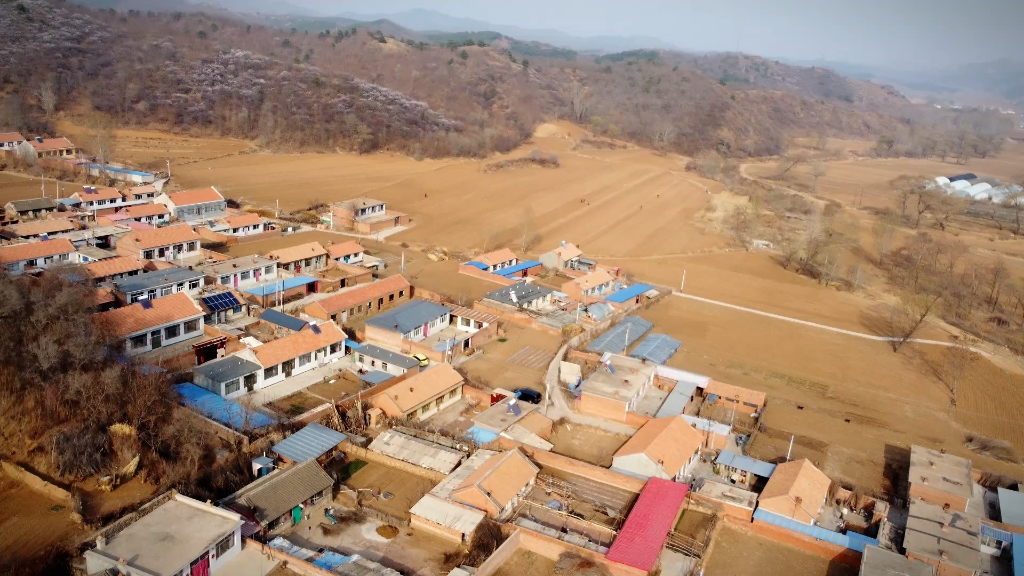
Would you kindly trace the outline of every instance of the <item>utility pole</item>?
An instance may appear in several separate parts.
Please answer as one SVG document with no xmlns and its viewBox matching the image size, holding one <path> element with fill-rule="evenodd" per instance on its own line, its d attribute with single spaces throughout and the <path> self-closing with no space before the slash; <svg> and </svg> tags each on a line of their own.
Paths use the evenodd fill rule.
<svg viewBox="0 0 1024 576">
<path fill-rule="evenodd" d="M 790 460 L 793 445 L 794 441 L 795 435 L 791 435 L 791 440 L 789 444 L 789 448 L 788 448 L 786 461 L 789 462 Z"/>
<path fill-rule="evenodd" d="M 405 254 L 403 249 L 401 256 L 401 264 L 400 269 L 403 273 L 405 270 Z"/>
<path fill-rule="evenodd" d="M 171 168 L 169 159 L 167 159 L 166 164 L 167 162 L 167 167 L 168 179 L 172 178 L 171 177 Z"/>
<path fill-rule="evenodd" d="M 686 270 L 684 269 L 680 287 L 680 293 L 684 292 L 686 274 Z"/>
<path fill-rule="evenodd" d="M 279 210 L 280 212 L 279 203 L 279 199 L 274 201 L 276 202 L 275 214 L 275 218 L 279 218 Z"/>
</svg>

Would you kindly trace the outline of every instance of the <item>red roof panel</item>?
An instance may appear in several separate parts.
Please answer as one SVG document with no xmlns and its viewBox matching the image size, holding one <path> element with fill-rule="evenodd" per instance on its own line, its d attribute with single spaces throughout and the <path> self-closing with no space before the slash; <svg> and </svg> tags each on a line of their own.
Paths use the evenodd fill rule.
<svg viewBox="0 0 1024 576">
<path fill-rule="evenodd" d="M 645 486 L 606 556 L 609 560 L 648 572 L 654 568 L 683 503 L 689 490 L 689 485 L 655 478 L 651 478 Z"/>
</svg>

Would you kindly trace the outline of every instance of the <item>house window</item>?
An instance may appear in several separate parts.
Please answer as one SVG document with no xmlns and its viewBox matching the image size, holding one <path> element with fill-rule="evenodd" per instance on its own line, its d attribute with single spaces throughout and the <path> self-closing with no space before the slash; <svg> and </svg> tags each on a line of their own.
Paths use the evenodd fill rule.
<svg viewBox="0 0 1024 576">
<path fill-rule="evenodd" d="M 400 290 L 398 294 L 400 299 L 404 297 L 404 289 L 402 290 Z"/>
<path fill-rule="evenodd" d="M 234 532 L 233 532 L 227 536 L 216 544 L 216 555 L 218 558 L 234 547 Z"/>
<path fill-rule="evenodd" d="M 28 259 L 26 263 L 27 266 L 36 266 L 37 264 L 37 260 L 35 259 Z"/>
<path fill-rule="evenodd" d="M 68 254 L 60 254 L 59 256 L 59 260 L 64 261 L 68 261 L 70 257 L 70 255 Z"/>
<path fill-rule="evenodd" d="M 244 376 L 244 383 L 247 389 L 256 385 L 257 379 L 257 374 L 255 373 Z"/>
<path fill-rule="evenodd" d="M 219 281 L 220 285 L 229 285 L 231 281 L 231 277 L 228 275 L 223 275 L 225 276 L 220 276 Z"/>
<path fill-rule="evenodd" d="M 360 304 L 358 307 L 358 313 L 360 313 L 360 315 L 363 311 L 363 306 Z"/>
<path fill-rule="evenodd" d="M 381 369 L 385 371 L 387 371 L 388 367 L 388 365 L 387 363 L 382 361 L 381 365 Z"/>
<path fill-rule="evenodd" d="M 154 251 L 152 250 L 145 250 L 143 253 L 143 257 L 144 259 L 148 259 L 150 260 L 154 258 Z"/>
<path fill-rule="evenodd" d="M 279 366 L 275 364 L 275 366 L 268 368 L 264 370 L 264 380 L 268 380 L 277 376 L 279 372 Z"/>
<path fill-rule="evenodd" d="M 181 282 L 183 283 L 178 283 L 175 288 L 175 291 L 178 292 L 183 291 L 185 288 L 185 283 Z"/>
<path fill-rule="evenodd" d="M 420 408 L 420 413 L 421 415 L 425 414 L 429 411 L 430 407 L 429 403 Z"/>
<path fill-rule="evenodd" d="M 147 295 L 148 299 L 152 300 L 157 298 L 157 291 L 154 289 L 150 289 L 152 290 L 148 290 Z"/>
<path fill-rule="evenodd" d="M 232 308 L 232 313 L 235 314 L 240 314 L 242 311 L 242 306 L 237 306 Z"/>
<path fill-rule="evenodd" d="M 160 291 L 160 295 L 163 296 L 167 296 L 171 294 L 173 290 L 173 286 L 164 286 L 166 287 L 161 287 Z"/>
<path fill-rule="evenodd" d="M 229 395 L 236 392 L 240 390 L 240 379 L 235 379 L 225 383 L 224 388 L 224 394 Z"/>
<path fill-rule="evenodd" d="M 192 241 L 194 242 L 189 242 L 187 245 L 187 251 L 191 252 L 196 250 L 196 242 Z"/>
<path fill-rule="evenodd" d="M 298 358 L 298 365 L 301 366 L 308 364 L 311 360 L 311 355 L 312 354 L 309 353 L 302 355 Z"/>
<path fill-rule="evenodd" d="M 184 332 L 187 334 L 195 332 L 199 330 L 199 322 L 198 318 L 193 320 L 189 320 L 184 323 Z"/>
<path fill-rule="evenodd" d="M 365 363 L 365 356 L 361 353 L 359 354 L 358 355 L 358 362 L 361 363 Z"/>
<path fill-rule="evenodd" d="M 350 308 L 348 315 L 351 316 L 353 316 L 355 313 L 355 308 Z"/>
<path fill-rule="evenodd" d="M 391 294 L 389 294 L 388 301 L 390 302 L 394 302 L 395 296 L 393 293 Z"/>
<path fill-rule="evenodd" d="M 343 343 L 335 343 L 330 345 L 329 352 L 332 355 L 337 353 L 341 350 L 342 344 Z"/>
<path fill-rule="evenodd" d="M 273 273 L 273 266 L 266 266 L 264 270 L 264 273 L 268 275 Z"/>
<path fill-rule="evenodd" d="M 244 281 L 249 280 L 251 276 L 251 272 L 247 270 L 240 273 L 240 281 Z"/>
<path fill-rule="evenodd" d="M 135 350 L 143 348 L 147 345 L 147 335 L 145 334 L 130 337 L 129 344 L 131 349 Z"/>
<path fill-rule="evenodd" d="M 175 325 L 169 326 L 164 329 L 166 339 L 170 339 L 177 338 L 180 334 L 181 325 L 176 324 Z"/>
<path fill-rule="evenodd" d="M 188 289 L 191 290 L 195 290 L 199 288 L 200 286 L 200 282 L 199 278 L 194 280 L 190 280 L 188 283 Z"/>
<path fill-rule="evenodd" d="M 310 267 L 312 264 L 312 260 L 310 259 L 305 259 L 304 264 L 305 267 Z"/>
</svg>

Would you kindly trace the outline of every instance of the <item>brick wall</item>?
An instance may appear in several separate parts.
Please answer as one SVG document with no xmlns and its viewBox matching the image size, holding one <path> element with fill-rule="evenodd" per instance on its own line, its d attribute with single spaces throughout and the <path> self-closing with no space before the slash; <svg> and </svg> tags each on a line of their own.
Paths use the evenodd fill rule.
<svg viewBox="0 0 1024 576">
<path fill-rule="evenodd" d="M 383 344 L 387 346 L 396 347 L 401 347 L 403 344 L 403 339 L 401 334 L 375 326 L 367 324 L 359 331 L 364 341 L 369 341 Z"/>
<path fill-rule="evenodd" d="M 412 514 L 410 521 L 410 526 L 414 529 L 422 530 L 440 538 L 446 540 L 459 544 L 463 542 L 463 536 L 461 532 L 453 528 L 435 523 Z"/>
<path fill-rule="evenodd" d="M 347 441 L 339 447 L 351 460 L 361 460 L 380 464 L 401 470 L 437 483 L 441 482 L 447 476 L 442 473 L 417 466 L 374 451 L 356 446 Z"/>
<path fill-rule="evenodd" d="M 614 471 L 550 452 L 523 445 L 518 446 L 533 460 L 543 467 L 550 468 L 583 477 L 621 489 L 639 493 L 646 484 L 645 480 L 621 474 Z"/>
<path fill-rule="evenodd" d="M 472 386 L 467 385 L 463 387 L 463 398 L 470 403 L 476 403 L 480 406 L 485 408 L 490 406 L 490 398 L 491 392 L 479 389 Z"/>
<path fill-rule="evenodd" d="M 473 309 L 489 313 L 499 317 L 500 319 L 526 327 L 546 332 L 557 336 L 561 336 L 561 330 L 553 327 L 542 324 L 532 317 L 520 312 L 490 306 L 481 300 L 473 303 Z"/>
<path fill-rule="evenodd" d="M 196 227 L 195 230 L 196 234 L 200 236 L 201 240 L 216 243 L 222 243 L 227 246 L 230 246 L 238 243 L 237 237 L 221 234 L 214 232 L 208 228 L 202 227 Z"/>
<path fill-rule="evenodd" d="M 502 286 L 509 286 L 514 284 L 518 281 L 514 279 L 508 279 L 502 276 L 488 272 L 483 271 L 475 267 L 464 264 L 459 264 L 459 273 L 474 277 L 501 285 Z"/>
<path fill-rule="evenodd" d="M 578 401 L 577 410 L 580 413 L 604 418 L 618 422 L 625 422 L 626 418 L 626 410 L 627 402 L 598 396 L 584 391 L 581 395 Z"/>
<path fill-rule="evenodd" d="M 647 572 L 636 568 L 610 561 L 602 554 L 583 548 L 568 543 L 527 529 L 520 528 L 520 547 L 556 562 L 563 553 L 571 553 L 588 559 L 601 566 L 605 567 L 614 576 L 646 576 Z"/>
<path fill-rule="evenodd" d="M 909 498 L 914 499 L 919 498 L 927 502 L 941 507 L 948 504 L 950 508 L 957 511 L 966 512 L 968 499 L 963 497 L 947 493 L 930 486 L 917 482 L 911 482 L 909 490 Z"/>
<path fill-rule="evenodd" d="M 572 349 L 568 351 L 566 356 L 568 361 L 576 360 L 581 361 L 597 362 L 598 364 L 601 360 L 601 355 Z"/>
<path fill-rule="evenodd" d="M 740 507 L 723 501 L 711 498 L 697 492 L 691 491 L 688 496 L 694 501 L 707 504 L 718 510 L 721 515 L 734 518 L 746 523 L 752 522 L 753 509 Z"/>
<path fill-rule="evenodd" d="M 918 555 L 908 551 L 906 555 L 909 559 L 937 567 L 937 576 L 973 576 L 976 572 L 964 569 L 944 562 L 940 562 L 934 559 Z"/>
</svg>

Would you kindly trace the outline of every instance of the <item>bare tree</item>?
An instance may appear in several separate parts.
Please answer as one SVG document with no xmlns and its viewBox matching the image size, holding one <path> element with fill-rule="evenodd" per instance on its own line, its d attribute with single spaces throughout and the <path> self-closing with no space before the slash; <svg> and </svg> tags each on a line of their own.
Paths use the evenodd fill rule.
<svg viewBox="0 0 1024 576">
<path fill-rule="evenodd" d="M 786 156 L 782 158 L 778 164 L 776 178 L 781 179 L 791 170 L 798 165 L 807 162 L 808 159 L 806 154 L 800 153 Z"/>
<path fill-rule="evenodd" d="M 749 209 L 745 206 L 736 206 L 725 218 L 723 223 L 727 231 L 737 243 L 745 249 L 749 251 L 751 247 L 751 238 L 754 227 L 754 223 Z"/>
<path fill-rule="evenodd" d="M 824 162 L 815 162 L 812 166 L 811 171 L 813 179 L 813 188 L 815 192 L 818 190 L 818 180 L 822 177 L 827 176 L 827 166 Z"/>
<path fill-rule="evenodd" d="M 878 256 L 877 263 L 880 267 L 884 264 L 885 258 L 892 246 L 892 241 L 895 233 L 898 216 L 890 210 L 885 210 L 878 216 L 873 225 L 872 232 L 875 245 L 875 249 Z"/>
<path fill-rule="evenodd" d="M 1024 217 L 1024 192 L 1019 192 L 1011 195 L 1004 199 L 1002 203 L 1003 205 L 1008 207 L 1012 210 L 1014 217 L 1014 235 L 1021 235 L 1022 221 Z"/>
<path fill-rule="evenodd" d="M 724 160 L 718 153 L 712 150 L 700 152 L 696 157 L 695 162 L 697 173 L 704 177 L 716 180 L 721 177 L 724 166 Z"/>
<path fill-rule="evenodd" d="M 114 123 L 108 116 L 98 113 L 94 113 L 89 120 L 89 129 L 88 138 L 93 154 L 102 166 L 106 166 L 112 157 L 115 149 L 114 130 Z"/>
<path fill-rule="evenodd" d="M 569 101 L 571 119 L 578 123 L 582 123 L 589 113 L 589 90 L 579 82 L 575 80 L 568 85 L 567 94 Z"/>
<path fill-rule="evenodd" d="M 58 97 L 54 80 L 52 77 L 44 81 L 40 86 L 36 94 L 40 105 L 47 117 L 51 116 L 55 112 L 58 101 Z"/>
<path fill-rule="evenodd" d="M 897 339 L 891 342 L 894 352 L 898 352 L 905 343 L 912 338 L 925 322 L 932 312 L 940 297 L 932 294 L 916 294 L 904 293 L 899 304 L 893 308 L 891 322 L 892 336 Z"/>
<path fill-rule="evenodd" d="M 828 145 L 829 139 L 826 131 L 823 130 L 818 133 L 815 144 L 815 149 L 821 151 L 825 151 Z"/>
<path fill-rule="evenodd" d="M 943 379 L 948 389 L 951 408 L 956 408 L 958 393 L 961 385 L 977 358 L 977 354 L 971 348 L 978 343 L 976 339 L 966 334 L 955 336 L 954 345 L 946 348 L 943 353 L 942 368 Z"/>
<path fill-rule="evenodd" d="M 653 132 L 653 138 L 655 150 L 662 155 L 666 154 L 675 137 L 675 127 L 670 124 L 661 124 L 656 127 Z"/>
</svg>

